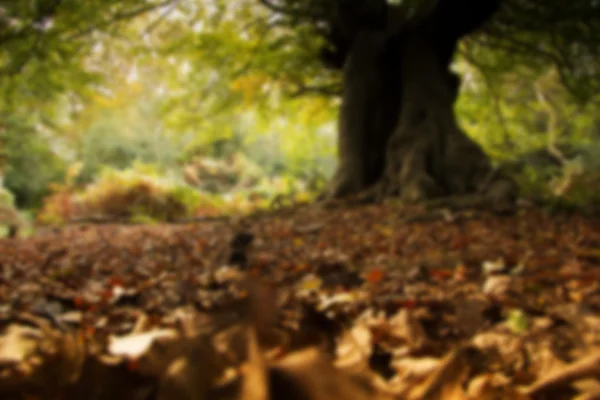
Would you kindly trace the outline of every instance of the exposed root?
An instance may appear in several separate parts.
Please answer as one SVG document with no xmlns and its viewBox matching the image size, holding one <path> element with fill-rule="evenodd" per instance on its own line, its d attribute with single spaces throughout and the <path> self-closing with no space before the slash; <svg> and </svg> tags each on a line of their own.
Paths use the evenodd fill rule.
<svg viewBox="0 0 600 400">
<path fill-rule="evenodd" d="M 343 198 L 358 193 L 363 189 L 359 177 L 348 172 L 345 168 L 340 167 L 328 187 L 319 198 L 319 200 L 327 201 L 329 200 Z"/>
</svg>

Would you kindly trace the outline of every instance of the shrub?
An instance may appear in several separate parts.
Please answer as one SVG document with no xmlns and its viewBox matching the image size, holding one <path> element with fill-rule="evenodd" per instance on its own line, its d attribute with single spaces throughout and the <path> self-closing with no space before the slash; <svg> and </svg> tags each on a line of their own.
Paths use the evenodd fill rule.
<svg viewBox="0 0 600 400">
<path fill-rule="evenodd" d="M 0 149 L 6 153 L 5 185 L 14 195 L 15 201 L 20 208 L 34 208 L 40 206 L 43 198 L 50 194 L 49 185 L 53 182 L 58 182 L 62 180 L 65 173 L 66 163 L 51 150 L 50 145 L 46 139 L 28 131 L 19 131 L 15 130 L 10 133 L 0 146 L 6 146 Z"/>
<path fill-rule="evenodd" d="M 76 218 L 81 219 L 96 217 L 119 220 L 125 220 L 141 222 L 158 221 L 171 221 L 193 215 L 199 207 L 208 208 L 215 206 L 213 199 L 203 196 L 194 189 L 159 176 L 151 166 L 136 163 L 131 169 L 117 170 L 110 168 L 105 168 L 95 182 L 86 186 L 80 193 L 71 193 L 59 191 L 47 199 L 37 219 L 43 223 L 51 223 L 62 222 Z"/>
</svg>

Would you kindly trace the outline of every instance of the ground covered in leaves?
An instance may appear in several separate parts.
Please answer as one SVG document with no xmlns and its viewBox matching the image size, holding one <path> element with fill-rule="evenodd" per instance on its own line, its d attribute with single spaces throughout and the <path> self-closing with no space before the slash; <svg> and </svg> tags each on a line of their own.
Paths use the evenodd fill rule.
<svg viewBox="0 0 600 400">
<path fill-rule="evenodd" d="M 499 216 L 481 211 L 436 212 L 380 206 L 329 209 L 310 206 L 261 217 L 174 225 L 80 225 L 42 232 L 28 239 L 0 239 L 0 398 L 5 399 L 453 399 L 600 399 L 600 221 L 575 215 L 549 216 L 533 208 L 520 208 L 515 214 Z"/>
</svg>

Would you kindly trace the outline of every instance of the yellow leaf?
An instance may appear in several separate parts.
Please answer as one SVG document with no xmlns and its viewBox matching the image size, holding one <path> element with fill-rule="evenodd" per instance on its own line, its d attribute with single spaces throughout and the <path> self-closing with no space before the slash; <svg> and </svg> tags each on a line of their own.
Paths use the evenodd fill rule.
<svg viewBox="0 0 600 400">
<path fill-rule="evenodd" d="M 299 282 L 298 289 L 302 291 L 310 291 L 317 290 L 321 287 L 323 283 L 321 279 L 321 278 L 314 274 L 310 274 L 306 276 Z"/>
</svg>

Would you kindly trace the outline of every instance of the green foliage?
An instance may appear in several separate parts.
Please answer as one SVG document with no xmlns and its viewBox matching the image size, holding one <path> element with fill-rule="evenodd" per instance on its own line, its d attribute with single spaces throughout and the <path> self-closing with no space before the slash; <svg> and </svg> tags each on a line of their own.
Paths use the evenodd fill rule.
<svg viewBox="0 0 600 400">
<path fill-rule="evenodd" d="M 503 170 L 510 173 L 520 183 L 522 196 L 564 206 L 589 207 L 595 203 L 598 196 L 594 185 L 582 184 L 598 174 L 600 166 L 597 160 L 600 153 L 600 120 L 597 115 L 598 96 L 583 104 L 574 100 L 573 93 L 564 86 L 558 70 L 550 65 L 505 64 L 509 61 L 503 54 L 480 48 L 477 62 L 472 57 L 473 47 L 458 61 L 456 66 L 463 76 L 462 90 L 456 108 L 461 125 L 481 144 Z M 477 64 L 484 57 L 488 58 L 486 66 L 495 65 L 495 69 L 483 68 Z"/>
<path fill-rule="evenodd" d="M 9 234 L 11 228 L 14 229 L 23 225 L 23 218 L 15 207 L 14 196 L 10 191 L 3 186 L 0 181 L 0 238 L 5 237 Z"/>
<path fill-rule="evenodd" d="M 598 94 L 600 87 L 600 70 L 597 63 L 600 55 L 600 41 L 596 33 L 600 27 L 600 19 L 594 17 L 600 10 L 600 3 L 593 1 L 585 1 L 566 3 L 558 1 L 532 2 L 511 1 L 504 2 L 503 6 L 486 27 L 482 35 L 471 38 L 469 48 L 470 58 L 475 61 L 482 70 L 492 71 L 504 68 L 508 65 L 508 71 L 515 67 L 527 66 L 541 74 L 550 67 L 556 69 L 561 84 L 579 103 L 585 103 Z"/>
<path fill-rule="evenodd" d="M 165 169 L 174 166 L 178 162 L 180 155 L 185 150 L 185 144 L 180 137 L 169 136 L 161 126 L 160 121 L 140 115 L 135 118 L 124 118 L 118 113 L 106 113 L 101 114 L 82 135 L 79 157 L 85 165 L 79 182 L 88 182 L 106 166 L 110 166 L 119 169 L 127 168 L 137 161 L 153 165 Z"/>
<path fill-rule="evenodd" d="M 527 157 L 525 165 L 512 170 L 514 176 L 521 187 L 524 197 L 533 198 L 544 202 L 554 209 L 586 209 L 593 212 L 600 211 L 596 205 L 600 200 L 600 192 L 597 188 L 600 181 L 600 167 L 599 162 L 600 144 L 573 149 L 563 152 L 570 156 L 562 166 L 555 160 L 550 163 L 546 160 L 542 160 L 538 157 Z"/>
<path fill-rule="evenodd" d="M 8 206 L 13 207 L 14 205 L 14 195 L 8 190 L 4 187 L 0 186 L 0 206 Z"/>
<path fill-rule="evenodd" d="M 510 311 L 507 318 L 506 324 L 511 331 L 516 334 L 521 334 L 527 331 L 529 324 L 529 320 L 527 315 L 524 311 L 517 309 Z"/>
<path fill-rule="evenodd" d="M 173 1 L 129 0 L 115 2 L 103 0 L 96 0 L 81 2 L 74 0 L 64 0 L 33 1 L 16 0 L 9 2 L 3 2 L 0 7 L 0 75 L 3 79 L 0 87 L 12 96 L 18 96 L 18 102 L 48 100 L 68 88 L 94 82 L 97 76 L 96 72 L 86 69 L 84 64 L 85 58 L 101 35 L 107 33 L 116 34 L 121 28 L 120 23 L 136 16 L 141 16 L 162 6 L 169 5 Z"/>
<path fill-rule="evenodd" d="M 25 121 L 6 119 L 4 129 L 0 135 L 0 142 L 3 146 L 2 151 L 5 164 L 4 173 L 4 184 L 14 194 L 16 202 L 21 208 L 30 208 L 39 206 L 43 197 L 48 194 L 50 184 L 62 180 L 66 167 L 64 160 L 57 156 L 51 147 L 50 140 L 41 135 Z"/>
</svg>

